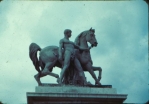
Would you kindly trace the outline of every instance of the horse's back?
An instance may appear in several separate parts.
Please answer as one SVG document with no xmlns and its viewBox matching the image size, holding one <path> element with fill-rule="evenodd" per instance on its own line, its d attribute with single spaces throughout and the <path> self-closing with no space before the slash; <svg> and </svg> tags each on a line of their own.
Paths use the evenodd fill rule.
<svg viewBox="0 0 149 104">
<path fill-rule="evenodd" d="M 52 62 L 56 60 L 57 58 L 58 60 L 58 47 L 56 46 L 48 46 L 44 48 L 43 48 L 40 53 L 40 58 L 44 63 L 48 62 Z"/>
<path fill-rule="evenodd" d="M 48 46 L 44 48 L 40 51 L 43 52 L 50 52 L 48 51 L 58 52 L 58 47 L 56 46 Z"/>
</svg>

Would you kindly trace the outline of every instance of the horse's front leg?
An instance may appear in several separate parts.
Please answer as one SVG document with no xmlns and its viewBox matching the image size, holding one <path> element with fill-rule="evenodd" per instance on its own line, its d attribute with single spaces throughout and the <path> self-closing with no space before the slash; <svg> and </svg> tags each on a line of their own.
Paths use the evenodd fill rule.
<svg viewBox="0 0 149 104">
<path fill-rule="evenodd" d="M 86 68 L 87 72 L 88 70 L 89 72 L 95 81 L 96 84 L 101 85 L 96 76 L 93 69 L 92 64 L 90 61 L 89 63 L 88 63 L 83 67 Z"/>
<path fill-rule="evenodd" d="M 92 66 L 93 70 L 95 71 L 99 71 L 98 80 L 100 82 L 102 74 L 102 69 L 103 68 L 99 67 Z"/>
</svg>

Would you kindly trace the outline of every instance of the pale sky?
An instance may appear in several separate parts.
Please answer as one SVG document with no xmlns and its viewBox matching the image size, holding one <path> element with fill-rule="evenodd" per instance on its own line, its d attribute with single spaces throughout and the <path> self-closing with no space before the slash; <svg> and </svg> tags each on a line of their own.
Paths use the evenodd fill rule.
<svg viewBox="0 0 149 104">
<path fill-rule="evenodd" d="M 52 45 L 59 45 L 59 40 L 64 37 L 63 33 L 64 29 L 72 29 L 72 36 L 70 39 L 72 42 L 82 31 L 90 29 L 92 27 L 95 31 L 96 38 L 98 42 L 98 46 L 90 50 L 94 66 L 99 66 L 103 68 L 101 83 L 104 85 L 111 85 L 116 88 L 118 94 L 128 94 L 127 101 L 126 99 L 125 103 L 144 103 L 148 101 L 149 97 L 149 93 L 148 52 L 148 5 L 143 1 L 71 1 L 25 1 L 2 1 L 0 4 L 0 72 L 0 101 L 9 104 L 21 104 L 27 102 L 26 96 L 26 92 L 34 92 L 37 84 L 33 77 L 37 72 L 34 67 L 29 57 L 29 45 L 33 42 L 37 43 L 41 48 Z M 50 76 L 46 76 L 40 80 L 44 83 L 56 83 L 56 79 Z M 94 84 L 94 81 L 91 76 L 88 72 L 85 73 L 87 80 Z M 60 73 L 60 69 L 55 67 L 52 71 L 58 74 Z"/>
</svg>

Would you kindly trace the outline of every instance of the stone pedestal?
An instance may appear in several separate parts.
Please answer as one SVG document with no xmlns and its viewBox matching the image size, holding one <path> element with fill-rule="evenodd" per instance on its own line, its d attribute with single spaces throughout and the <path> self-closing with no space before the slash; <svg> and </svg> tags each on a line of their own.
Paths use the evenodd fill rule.
<svg viewBox="0 0 149 104">
<path fill-rule="evenodd" d="M 108 88 L 104 86 L 103 87 L 101 86 L 100 88 L 95 86 L 96 87 L 82 87 L 70 85 L 61 86 L 55 85 L 47 85 L 45 86 L 38 86 L 35 88 L 35 92 L 27 92 L 27 100 L 28 104 L 71 104 L 69 103 L 76 104 L 111 104 L 122 104 L 127 97 L 127 95 L 125 94 L 117 94 L 117 92 L 115 88 Z"/>
</svg>

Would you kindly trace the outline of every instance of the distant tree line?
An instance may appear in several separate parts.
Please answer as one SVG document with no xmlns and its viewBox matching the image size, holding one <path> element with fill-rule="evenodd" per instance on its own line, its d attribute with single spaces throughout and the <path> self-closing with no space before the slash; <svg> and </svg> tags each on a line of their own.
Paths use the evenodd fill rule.
<svg viewBox="0 0 149 104">
<path fill-rule="evenodd" d="M 148 0 L 143 0 L 148 4 L 149 6 L 149 1 Z"/>
<path fill-rule="evenodd" d="M 4 103 L 1 101 L 0 100 L 0 104 L 7 104 L 5 103 Z"/>
</svg>

